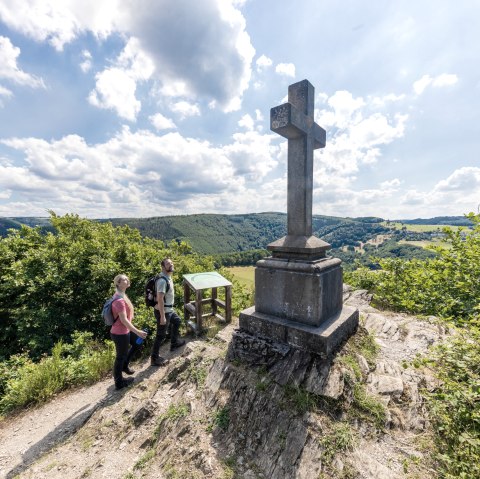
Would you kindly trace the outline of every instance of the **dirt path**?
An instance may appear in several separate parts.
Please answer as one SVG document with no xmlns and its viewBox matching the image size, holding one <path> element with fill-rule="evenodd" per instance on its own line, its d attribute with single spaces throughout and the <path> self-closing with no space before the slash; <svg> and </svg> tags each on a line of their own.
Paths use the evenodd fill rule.
<svg viewBox="0 0 480 479">
<path fill-rule="evenodd" d="M 17 416 L 8 418 L 0 423 L 0 479 L 6 479 L 13 478 L 46 453 L 71 436 L 84 425 L 96 410 L 120 400 L 127 390 L 115 391 L 112 378 L 110 377 L 90 386 L 75 390 L 65 391 L 44 405 L 24 411 Z M 142 380 L 160 373 L 161 368 L 151 368 L 149 359 L 134 364 L 135 374 L 135 384 Z M 168 359 L 172 356 L 166 345 L 162 349 L 162 355 Z M 182 352 L 174 352 L 175 357 Z"/>
</svg>

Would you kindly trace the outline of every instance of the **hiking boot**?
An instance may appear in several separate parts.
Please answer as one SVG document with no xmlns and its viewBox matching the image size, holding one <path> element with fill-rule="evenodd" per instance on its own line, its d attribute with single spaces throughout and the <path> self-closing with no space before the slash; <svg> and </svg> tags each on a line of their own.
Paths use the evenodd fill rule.
<svg viewBox="0 0 480 479">
<path fill-rule="evenodd" d="M 160 366 L 164 366 L 168 364 L 168 362 L 165 358 L 159 357 L 157 358 L 151 358 L 151 366 L 156 366 L 154 367 Z"/>
<path fill-rule="evenodd" d="M 180 339 L 175 342 L 171 344 L 170 351 L 174 351 L 176 349 L 186 344 L 185 340 Z"/>
<path fill-rule="evenodd" d="M 134 382 L 134 378 L 125 378 L 127 379 L 123 379 L 122 382 L 115 385 L 115 389 L 118 390 L 128 387 Z"/>
<path fill-rule="evenodd" d="M 128 375 L 130 375 L 134 374 L 135 371 L 129 367 L 127 365 L 123 370 L 124 373 Z"/>
</svg>

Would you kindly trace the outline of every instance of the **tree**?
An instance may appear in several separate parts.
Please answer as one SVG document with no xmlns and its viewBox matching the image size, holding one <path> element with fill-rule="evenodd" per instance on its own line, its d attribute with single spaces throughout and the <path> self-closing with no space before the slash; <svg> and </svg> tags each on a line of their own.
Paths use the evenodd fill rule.
<svg viewBox="0 0 480 479">
<path fill-rule="evenodd" d="M 125 273 L 130 277 L 132 285 L 128 293 L 136 306 L 143 303 L 143 287 L 147 278 L 160 270 L 160 261 L 168 255 L 176 262 L 178 283 L 177 291 L 181 291 L 181 274 L 215 269 L 211 258 L 194 254 L 186 243 L 171 242 L 167 247 L 163 241 L 143 238 L 138 231 L 127 226 L 115 227 L 108 223 L 100 223 L 80 218 L 76 215 L 57 216 L 52 211 L 50 220 L 55 232 L 43 234 L 39 228 L 23 227 L 19 230 L 10 230 L 7 237 L 0 239 L 0 320 L 2 324 L 0 331 L 0 358 L 6 358 L 11 354 L 28 351 L 33 358 L 50 350 L 58 340 L 69 340 L 74 331 L 92 331 L 97 337 L 107 337 L 107 331 L 100 317 L 102 304 L 113 292 L 113 279 L 116 274 Z"/>
</svg>

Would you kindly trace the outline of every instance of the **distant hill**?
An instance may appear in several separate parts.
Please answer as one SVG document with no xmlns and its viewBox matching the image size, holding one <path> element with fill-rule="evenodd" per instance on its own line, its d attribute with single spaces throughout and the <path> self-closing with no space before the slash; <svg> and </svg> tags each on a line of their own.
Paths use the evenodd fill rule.
<svg viewBox="0 0 480 479">
<path fill-rule="evenodd" d="M 219 214 L 205 214 L 141 218 L 116 218 L 96 220 L 103 222 L 110 222 L 116 226 L 126 225 L 138 229 L 143 236 L 162 240 L 168 242 L 172 240 L 188 242 L 194 250 L 200 253 L 213 255 L 263 249 L 271 242 L 286 235 L 286 225 L 287 217 L 286 213 L 267 212 L 263 213 L 231 215 Z M 346 246 L 354 246 L 361 242 L 365 242 L 379 234 L 387 234 L 392 232 L 382 224 L 383 218 L 371 217 L 346 218 L 318 215 L 313 215 L 313 233 L 328 242 L 335 248 Z M 49 218 L 33 217 L 11 217 L 9 218 L 0 218 L 0 235 L 5 236 L 8 228 L 20 228 L 22 224 L 30 226 L 39 226 L 46 230 L 51 228 Z M 450 216 L 427 219 L 399 220 L 405 224 L 442 225 L 462 225 L 469 226 L 470 222 L 462 216 Z"/>
<path fill-rule="evenodd" d="M 265 248 L 269 243 L 286 235 L 286 225 L 287 217 L 286 213 L 266 212 L 267 213 L 233 215 L 205 214 L 146 218 L 117 218 L 97 220 L 103 222 L 110 222 L 116 226 L 126 225 L 139 230 L 142 236 L 169 241 L 187 241 L 195 251 L 205 254 L 217 254 L 237 252 Z M 364 242 L 379 234 L 390 231 L 380 224 L 383 220 L 375 217 L 355 218 L 343 218 L 318 215 L 313 215 L 313 231 L 315 235 L 327 241 L 335 247 L 346 245 L 354 245 L 360 241 Z M 49 224 L 48 218 L 4 218 L 0 220 L 5 220 L 5 229 L 0 233 L 5 236 L 7 227 L 19 228 L 22 223 L 31 226 L 39 225 L 47 229 Z"/>
<path fill-rule="evenodd" d="M 166 241 L 173 240 L 185 241 L 189 242 L 194 250 L 206 254 L 217 254 L 265 248 L 269 243 L 286 235 L 287 229 L 287 215 L 283 213 L 268 212 L 255 214 L 229 215 L 208 214 L 162 217 L 138 219 L 126 218 L 117 218 L 101 221 L 110 221 L 115 225 L 128 225 L 139 230 L 143 236 L 152 237 Z M 364 241 L 389 230 L 380 224 L 382 218 L 360 220 L 353 218 L 345 218 L 313 215 L 313 231 L 315 235 L 331 243 L 334 247 L 346 244 L 354 244 L 358 241 Z"/>
<path fill-rule="evenodd" d="M 467 218 L 463 216 L 442 216 L 426 219 L 419 218 L 410 220 L 393 220 L 396 222 L 407 224 L 430 225 L 456 226 L 472 226 L 472 222 Z"/>
<path fill-rule="evenodd" d="M 22 225 L 33 227 L 39 226 L 46 230 L 52 230 L 51 226 L 50 221 L 48 217 L 0 217 L 0 237 L 3 237 L 7 235 L 7 229 L 20 229 Z"/>
</svg>

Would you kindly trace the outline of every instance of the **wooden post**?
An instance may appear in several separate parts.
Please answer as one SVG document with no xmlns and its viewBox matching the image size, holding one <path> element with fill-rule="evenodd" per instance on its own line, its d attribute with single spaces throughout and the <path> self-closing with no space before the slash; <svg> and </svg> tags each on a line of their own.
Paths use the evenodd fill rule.
<svg viewBox="0 0 480 479">
<path fill-rule="evenodd" d="M 212 288 L 211 302 L 212 310 L 212 316 L 216 316 L 215 315 L 217 312 L 217 301 L 216 303 L 217 295 L 217 288 L 215 287 L 216 288 Z"/>
<path fill-rule="evenodd" d="M 225 289 L 225 319 L 227 323 L 231 323 L 231 303 L 232 295 L 231 286 L 226 286 Z"/>
<path fill-rule="evenodd" d="M 186 281 L 184 281 L 184 308 L 183 306 L 184 312 L 184 320 L 186 324 L 190 317 L 190 313 L 187 308 L 187 305 L 190 301 L 190 288 Z"/>
<path fill-rule="evenodd" d="M 202 328 L 203 330 L 202 321 L 202 290 L 200 289 L 195 291 L 195 303 L 196 321 L 198 334 L 202 334 Z"/>
</svg>

